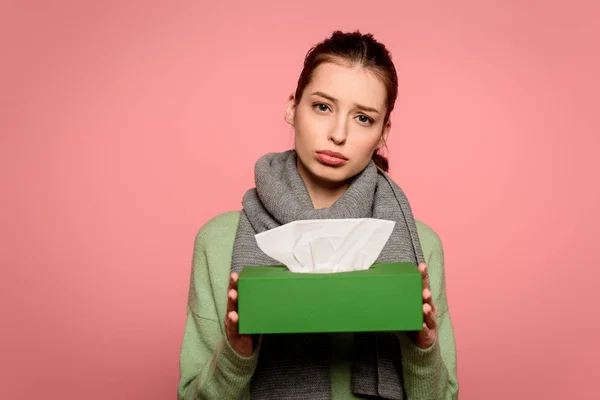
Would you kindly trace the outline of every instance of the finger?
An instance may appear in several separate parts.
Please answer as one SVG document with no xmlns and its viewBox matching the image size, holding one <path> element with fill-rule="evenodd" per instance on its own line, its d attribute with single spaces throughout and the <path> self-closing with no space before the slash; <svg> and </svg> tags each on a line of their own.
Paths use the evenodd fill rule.
<svg viewBox="0 0 600 400">
<path fill-rule="evenodd" d="M 228 313 L 232 311 L 237 311 L 237 273 L 231 273 L 230 279 L 227 292 L 228 296 L 226 311 Z"/>
<path fill-rule="evenodd" d="M 238 326 L 239 316 L 237 312 L 236 311 L 232 311 L 227 314 L 227 317 L 229 321 L 229 326 L 228 328 L 230 332 L 235 334 L 236 335 L 240 334 L 239 333 Z"/>
<path fill-rule="evenodd" d="M 238 294 L 237 290 L 231 288 L 228 292 L 227 310 L 226 310 L 228 313 L 232 311 L 237 311 L 237 304 Z"/>
<path fill-rule="evenodd" d="M 431 329 L 431 323 L 432 325 L 431 316 L 432 309 L 431 305 L 427 304 L 423 304 L 424 324 L 426 328 Z"/>
<path fill-rule="evenodd" d="M 436 308 L 431 305 L 426 303 L 423 306 L 424 319 L 424 323 L 430 331 L 431 330 L 435 330 L 437 327 L 437 313 L 435 309 Z"/>
<path fill-rule="evenodd" d="M 433 307 L 432 293 L 430 289 L 429 288 L 425 288 L 423 291 L 423 303 L 425 304 L 429 304 Z"/>
<path fill-rule="evenodd" d="M 423 292 L 423 296 L 424 304 L 427 304 L 431 306 L 433 315 L 436 320 L 437 318 L 437 308 L 433 300 L 432 294 L 431 290 L 427 288 Z"/>
<path fill-rule="evenodd" d="M 417 337 L 417 344 L 422 348 L 427 348 L 431 346 L 435 340 L 436 335 L 435 331 L 431 330 L 427 325 L 428 324 L 423 323 L 423 327 L 422 329 L 419 333 Z"/>
<path fill-rule="evenodd" d="M 235 311 L 231 311 L 226 313 L 224 320 L 225 327 L 228 332 L 233 331 L 236 324 L 234 321 L 235 318 L 236 320 Z"/>
<path fill-rule="evenodd" d="M 422 276 L 423 282 L 423 288 L 429 288 L 429 280 L 427 270 L 427 265 L 424 263 L 420 263 L 418 267 L 419 270 Z"/>
<path fill-rule="evenodd" d="M 237 312 L 233 311 L 227 314 L 229 318 L 231 323 L 233 324 L 237 324 L 239 320 L 239 316 Z"/>
</svg>

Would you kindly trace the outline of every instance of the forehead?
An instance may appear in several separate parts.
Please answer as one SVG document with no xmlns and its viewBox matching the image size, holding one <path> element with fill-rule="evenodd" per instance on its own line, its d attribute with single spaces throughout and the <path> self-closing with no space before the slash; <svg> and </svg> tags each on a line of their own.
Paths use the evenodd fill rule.
<svg viewBox="0 0 600 400">
<path fill-rule="evenodd" d="M 316 91 L 321 91 L 335 98 L 341 103 L 353 104 L 355 103 L 376 108 L 381 110 L 385 109 L 386 91 L 384 84 L 374 72 L 368 69 L 361 67 L 326 62 L 319 65 L 313 72 L 311 81 L 306 88 L 306 93 L 310 94 Z"/>
</svg>

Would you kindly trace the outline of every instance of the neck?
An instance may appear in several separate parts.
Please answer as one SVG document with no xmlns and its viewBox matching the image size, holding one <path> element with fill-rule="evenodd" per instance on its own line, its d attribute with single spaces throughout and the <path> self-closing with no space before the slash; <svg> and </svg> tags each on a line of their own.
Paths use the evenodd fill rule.
<svg viewBox="0 0 600 400">
<path fill-rule="evenodd" d="M 317 177 L 308 170 L 298 159 L 297 166 L 299 174 L 303 180 L 315 209 L 329 208 L 338 200 L 349 187 L 349 182 L 328 182 Z"/>
</svg>

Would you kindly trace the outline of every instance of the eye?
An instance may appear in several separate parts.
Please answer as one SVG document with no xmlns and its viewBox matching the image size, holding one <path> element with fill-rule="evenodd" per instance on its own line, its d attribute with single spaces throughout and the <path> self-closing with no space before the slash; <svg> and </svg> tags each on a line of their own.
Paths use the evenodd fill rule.
<svg viewBox="0 0 600 400">
<path fill-rule="evenodd" d="M 313 106 L 316 110 L 323 113 L 329 111 L 329 106 L 325 104 L 321 103 L 315 103 Z"/>
<path fill-rule="evenodd" d="M 362 114 L 357 116 L 358 121 L 362 124 L 370 125 L 373 123 L 373 119 L 365 115 Z"/>
</svg>

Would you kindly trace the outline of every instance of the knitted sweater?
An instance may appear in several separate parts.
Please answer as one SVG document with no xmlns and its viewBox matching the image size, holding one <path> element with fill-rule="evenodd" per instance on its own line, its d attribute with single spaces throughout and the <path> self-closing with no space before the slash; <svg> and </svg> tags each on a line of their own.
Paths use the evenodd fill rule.
<svg viewBox="0 0 600 400">
<path fill-rule="evenodd" d="M 242 357 L 231 347 L 224 332 L 224 322 L 227 299 L 227 292 L 234 239 L 239 219 L 239 211 L 222 214 L 208 221 L 199 231 L 195 239 L 185 327 L 180 356 L 180 381 L 178 387 L 178 400 L 203 399 L 249 399 L 249 383 L 257 364 L 260 348 L 256 349 L 251 357 Z M 402 349 L 402 363 L 407 400 L 446 400 L 458 398 L 458 383 L 456 365 L 455 340 L 446 297 L 442 243 L 436 233 L 424 223 L 416 221 L 418 233 L 429 272 L 430 284 L 434 303 L 438 308 L 438 329 L 436 342 L 427 349 L 418 348 L 403 332 L 396 333 Z M 352 334 L 337 334 L 331 352 L 331 381 L 333 400 L 358 399 L 351 392 L 350 354 L 352 346 Z"/>
</svg>

